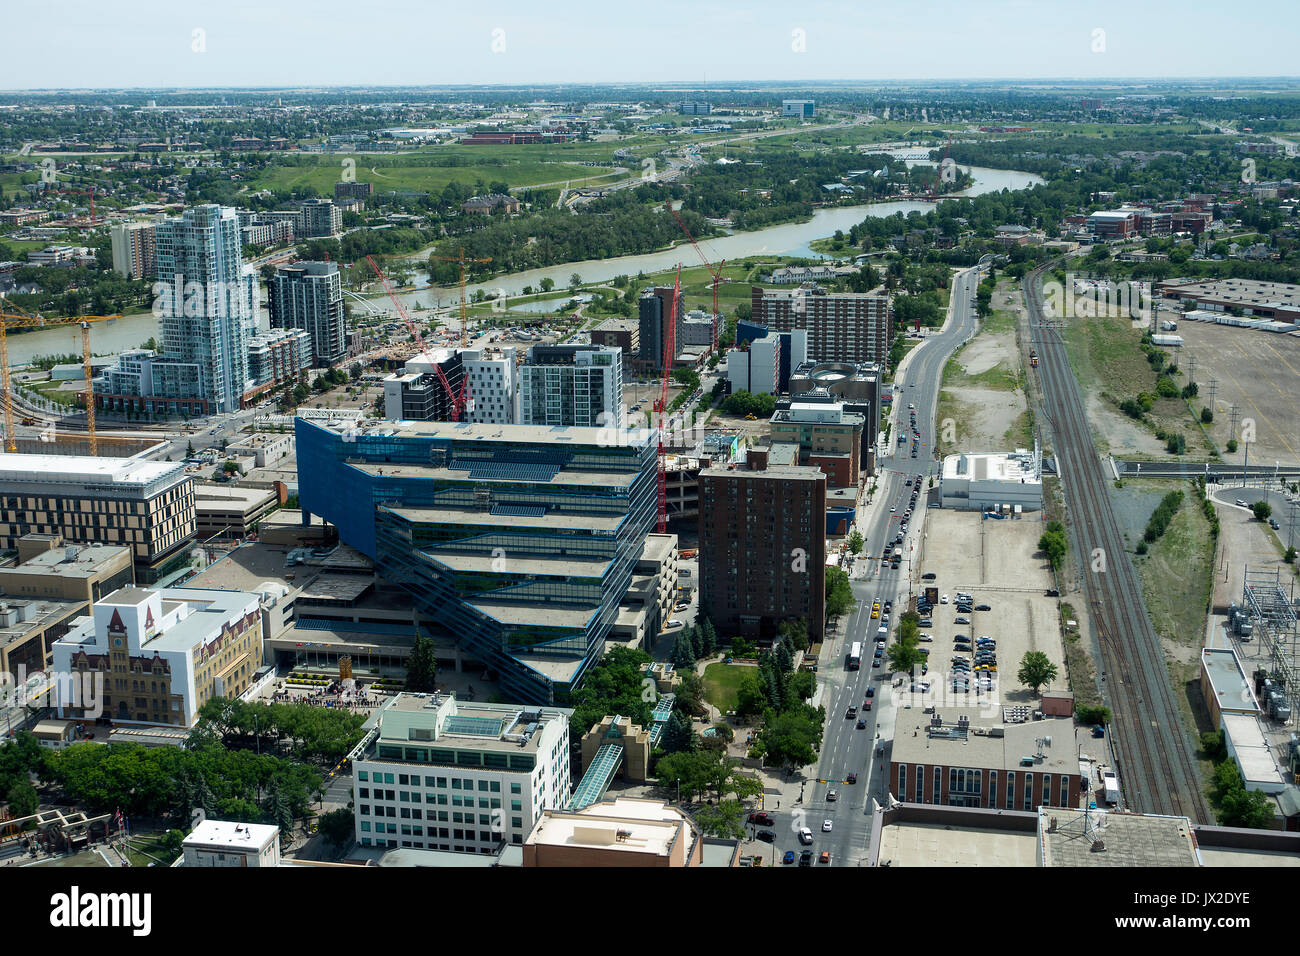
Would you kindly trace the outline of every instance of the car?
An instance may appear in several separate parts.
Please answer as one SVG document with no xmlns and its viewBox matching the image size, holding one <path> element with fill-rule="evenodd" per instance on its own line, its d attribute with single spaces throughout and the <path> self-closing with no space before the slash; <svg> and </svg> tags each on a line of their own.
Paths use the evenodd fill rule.
<svg viewBox="0 0 1300 956">
<path fill-rule="evenodd" d="M 953 623 L 963 625 L 969 625 L 971 622 L 967 617 L 963 616 L 958 616 Z"/>
<path fill-rule="evenodd" d="M 868 698 L 872 698 L 875 696 L 875 692 L 874 687 L 869 686 L 866 691 L 865 696 Z"/>
<path fill-rule="evenodd" d="M 879 612 L 877 609 L 873 609 L 871 613 L 871 619 L 875 620 L 879 618 Z"/>
<path fill-rule="evenodd" d="M 918 623 L 918 627 L 933 627 L 933 623 L 929 616 L 921 619 Z"/>
<path fill-rule="evenodd" d="M 857 784 L 857 773 L 851 772 L 847 774 L 846 781 L 847 784 Z"/>
<path fill-rule="evenodd" d="M 862 730 L 867 728 L 867 724 L 865 719 L 859 719 L 856 724 L 856 729 Z"/>
<path fill-rule="evenodd" d="M 832 820 L 828 819 L 823 821 L 822 828 L 822 832 L 832 832 L 833 824 Z"/>
<path fill-rule="evenodd" d="M 756 811 L 750 813 L 748 817 L 748 822 L 758 825 L 765 826 L 774 826 L 774 819 L 769 813 L 762 811 Z"/>
<path fill-rule="evenodd" d="M 905 483 L 908 487 L 912 486 L 913 482 L 913 478 L 908 478 Z"/>
<path fill-rule="evenodd" d="M 665 625 L 665 630 L 673 630 L 683 627 L 683 622 L 676 619 L 672 619 Z"/>
<path fill-rule="evenodd" d="M 926 633 L 922 633 L 918 635 L 918 640 L 925 643 L 932 642 L 933 638 L 931 634 Z"/>
<path fill-rule="evenodd" d="M 890 613 L 892 610 L 892 601 L 886 600 L 883 609 L 886 614 Z"/>
<path fill-rule="evenodd" d="M 1249 507 L 1246 501 L 1242 499 L 1236 499 L 1235 504 L 1240 507 Z"/>
<path fill-rule="evenodd" d="M 1270 518 L 1269 521 L 1270 527 L 1274 530 L 1280 530 L 1280 525 L 1276 519 Z"/>
<path fill-rule="evenodd" d="M 864 706 L 866 711 L 871 711 L 874 703 L 870 700 L 866 700 Z"/>
<path fill-rule="evenodd" d="M 853 706 L 848 708 L 846 715 L 846 719 L 852 719 L 856 718 L 857 714 L 857 708 Z"/>
<path fill-rule="evenodd" d="M 1059 597 L 1060 593 L 1058 589 L 1050 588 L 1045 591 L 1045 596 L 1050 597 Z"/>
<path fill-rule="evenodd" d="M 881 607 L 881 602 L 876 600 L 873 604 L 873 610 L 879 610 Z"/>
<path fill-rule="evenodd" d="M 764 842 L 773 843 L 775 842 L 775 833 L 771 830 L 758 830 L 755 835 L 756 839 Z"/>
<path fill-rule="evenodd" d="M 936 580 L 937 576 L 935 572 L 927 572 L 922 575 L 922 580 L 926 580 L 931 581 Z"/>
<path fill-rule="evenodd" d="M 791 850 L 787 850 L 782 858 L 783 864 L 789 865 L 795 863 L 796 859 L 795 851 Z"/>
<path fill-rule="evenodd" d="M 805 850 L 801 853 L 798 865 L 802 867 L 805 866 L 812 866 L 813 855 L 813 851 L 809 850 Z"/>
<path fill-rule="evenodd" d="M 811 845 L 813 842 L 813 835 L 811 830 L 806 827 L 801 827 L 798 832 L 798 840 L 805 845 Z"/>
<path fill-rule="evenodd" d="M 986 612 L 991 611 L 991 606 L 987 604 L 980 604 L 974 606 L 974 611 Z"/>
<path fill-rule="evenodd" d="M 879 668 L 881 665 L 881 658 L 875 658 L 872 663 L 872 668 Z"/>
<path fill-rule="evenodd" d="M 956 612 L 963 614 L 968 614 L 973 612 L 973 605 L 971 604 L 962 602 L 954 605 Z"/>
<path fill-rule="evenodd" d="M 678 612 L 688 610 L 690 606 L 689 602 L 679 602 L 674 606 L 674 610 Z"/>
<path fill-rule="evenodd" d="M 819 862 L 822 864 L 830 864 L 830 854 L 828 850 L 824 850 L 820 852 Z"/>
<path fill-rule="evenodd" d="M 832 789 L 827 792 L 827 801 L 832 802 L 836 801 L 838 795 L 836 790 Z"/>
<path fill-rule="evenodd" d="M 949 603 L 949 595 L 945 593 L 941 597 L 940 602 L 945 605 Z"/>
</svg>

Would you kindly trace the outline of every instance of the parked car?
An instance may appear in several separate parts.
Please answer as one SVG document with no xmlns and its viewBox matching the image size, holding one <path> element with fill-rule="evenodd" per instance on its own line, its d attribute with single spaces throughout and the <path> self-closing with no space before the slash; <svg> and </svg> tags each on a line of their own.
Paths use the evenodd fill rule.
<svg viewBox="0 0 1300 956">
<path fill-rule="evenodd" d="M 923 617 L 918 623 L 918 627 L 933 627 L 933 621 L 928 617 Z"/>
<path fill-rule="evenodd" d="M 774 831 L 768 830 L 758 830 L 755 835 L 757 840 L 770 843 L 774 843 L 775 839 L 775 835 Z"/>
<path fill-rule="evenodd" d="M 665 625 L 665 630 L 674 630 L 683 627 L 683 622 L 676 619 L 672 619 Z"/>
<path fill-rule="evenodd" d="M 937 576 L 935 572 L 928 572 L 922 575 L 922 579 L 931 581 L 936 580 Z"/>
<path fill-rule="evenodd" d="M 774 826 L 774 819 L 769 813 L 761 811 L 755 811 L 748 814 L 748 822 L 758 825 L 765 826 Z"/>
<path fill-rule="evenodd" d="M 795 851 L 791 850 L 787 850 L 783 856 L 783 864 L 789 865 L 795 863 L 796 859 Z"/>
<path fill-rule="evenodd" d="M 991 606 L 987 604 L 980 604 L 974 606 L 974 610 L 977 611 L 986 612 L 991 611 Z"/>
<path fill-rule="evenodd" d="M 933 642 L 933 636 L 927 633 L 919 634 L 918 639 L 921 642 Z"/>
<path fill-rule="evenodd" d="M 674 607 L 674 611 L 683 611 L 688 610 L 690 606 L 689 602 L 678 602 Z"/>
<path fill-rule="evenodd" d="M 1059 597 L 1060 593 L 1058 589 L 1050 588 L 1046 590 L 1045 596 L 1050 597 Z"/>
<path fill-rule="evenodd" d="M 965 625 L 969 625 L 971 622 L 967 617 L 963 616 L 958 616 L 955 620 L 954 624 Z"/>
</svg>

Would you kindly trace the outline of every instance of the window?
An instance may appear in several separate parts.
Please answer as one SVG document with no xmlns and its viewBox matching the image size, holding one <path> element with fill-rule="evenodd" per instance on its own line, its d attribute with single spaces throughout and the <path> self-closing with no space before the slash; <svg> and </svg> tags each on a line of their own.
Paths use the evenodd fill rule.
<svg viewBox="0 0 1300 956">
<path fill-rule="evenodd" d="M 924 794 L 924 768 L 917 765 L 915 778 L 916 788 L 916 802 L 921 803 L 925 803 Z"/>
<path fill-rule="evenodd" d="M 1068 775 L 1062 775 L 1060 782 L 1060 796 L 1059 805 L 1063 807 L 1069 806 L 1069 779 Z"/>
<path fill-rule="evenodd" d="M 1051 806 L 1052 796 L 1052 775 L 1046 774 L 1043 778 L 1041 791 L 1042 795 L 1042 803 L 1047 806 Z"/>
<path fill-rule="evenodd" d="M 941 795 L 941 767 L 935 766 L 933 774 L 933 785 L 930 803 L 939 804 L 942 802 Z"/>
<path fill-rule="evenodd" d="M 1005 809 L 1014 809 L 1015 771 L 1010 771 L 1007 776 L 1006 799 Z"/>
<path fill-rule="evenodd" d="M 996 770 L 989 770 L 988 808 L 996 808 L 998 775 Z"/>
<path fill-rule="evenodd" d="M 1025 773 L 1024 802 L 1023 809 L 1027 811 L 1032 809 L 1034 781 L 1034 775 L 1031 773 Z"/>
</svg>

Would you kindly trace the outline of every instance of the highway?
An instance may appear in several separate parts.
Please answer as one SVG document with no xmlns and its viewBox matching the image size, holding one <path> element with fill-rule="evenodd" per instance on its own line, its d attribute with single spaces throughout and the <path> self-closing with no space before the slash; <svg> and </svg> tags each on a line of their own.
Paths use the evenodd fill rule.
<svg viewBox="0 0 1300 956">
<path fill-rule="evenodd" d="M 833 866 L 854 866 L 864 858 L 870 833 L 872 800 L 885 802 L 883 765 L 887 766 L 896 714 L 890 692 L 892 675 L 886 661 L 873 668 L 872 657 L 879 621 L 871 619 L 873 601 L 893 601 L 890 635 L 921 571 L 912 561 L 918 554 L 925 505 L 932 492 L 924 488 L 901 546 L 905 560 L 897 571 L 877 560 L 888 542 L 895 541 L 911 490 L 906 482 L 924 481 L 938 470 L 933 451 L 938 393 L 944 366 L 955 349 L 975 334 L 977 323 L 973 301 L 981 270 L 971 269 L 956 275 L 952 296 L 952 317 L 946 329 L 925 338 L 905 359 L 896 378 L 894 424 L 885 456 L 877 460 L 877 504 L 868 510 L 860 508 L 858 528 L 866 539 L 862 553 L 855 563 L 852 586 L 858 605 L 827 637 L 817 673 L 827 717 L 822 750 L 814 774 L 806 780 L 802 801 L 774 812 L 778 866 L 785 849 L 802 850 L 796 837 L 800 825 L 813 830 L 815 855 L 829 849 Z M 900 426 L 910 432 L 908 404 L 915 404 L 920 435 L 916 458 L 911 458 L 912 441 L 900 446 L 896 439 Z M 846 665 L 848 648 L 855 641 L 863 643 L 862 669 L 850 672 Z M 844 716 L 852 705 L 866 721 L 866 728 L 857 730 L 857 720 Z M 875 687 L 872 711 L 863 713 L 867 687 Z M 830 833 L 822 832 L 823 821 L 830 819 L 833 827 Z M 849 773 L 858 773 L 857 784 L 845 783 Z M 838 792 L 836 801 L 826 799 L 830 790 Z"/>
<path fill-rule="evenodd" d="M 1114 475 L 1103 463 L 1093 443 L 1082 400 L 1059 329 L 1061 317 L 1047 314 L 1038 282 L 1051 262 L 1026 275 L 1024 281 L 1032 342 L 1039 355 L 1045 419 L 1051 431 L 1069 518 L 1069 533 L 1082 578 L 1091 630 L 1101 652 L 1102 694 L 1114 716 L 1111 731 L 1126 805 L 1139 812 L 1185 816 L 1197 823 L 1213 823 L 1203 792 L 1190 734 L 1181 720 L 1163 649 L 1147 613 L 1137 573 L 1126 550 L 1106 488 Z"/>
</svg>

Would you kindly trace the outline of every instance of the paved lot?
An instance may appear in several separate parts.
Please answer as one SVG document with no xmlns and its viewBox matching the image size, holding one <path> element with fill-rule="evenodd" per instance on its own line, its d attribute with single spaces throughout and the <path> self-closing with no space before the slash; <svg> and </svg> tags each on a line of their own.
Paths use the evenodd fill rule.
<svg viewBox="0 0 1300 956">
<path fill-rule="evenodd" d="M 1242 420 L 1255 420 L 1256 442 L 1250 449 L 1251 463 L 1300 462 L 1300 445 L 1294 424 L 1300 420 L 1300 337 L 1187 321 L 1179 322 L 1178 331 L 1185 343 L 1177 361 L 1185 371 L 1192 356 L 1196 357 L 1196 377 L 1202 401 L 1208 398 L 1209 381 L 1217 380 L 1215 420 L 1209 429 L 1215 441 L 1222 448 L 1230 436 L 1230 409 L 1237 404 Z M 1244 449 L 1225 460 L 1240 463 Z"/>
<path fill-rule="evenodd" d="M 920 572 L 935 572 L 937 581 L 921 581 L 950 596 L 950 603 L 937 605 L 931 614 L 933 643 L 927 644 L 936 663 L 928 675 L 933 693 L 902 696 L 913 704 L 969 703 L 986 700 L 984 694 L 953 692 L 945 679 L 956 635 L 972 637 L 987 635 L 996 641 L 998 668 L 989 705 L 1027 704 L 1036 700 L 1029 690 L 1016 684 L 1015 674 L 1026 651 L 1043 651 L 1064 675 L 1064 659 L 1056 599 L 1044 596 L 1052 583 L 1046 559 L 1037 554 L 1037 541 L 1043 529 L 1037 514 L 1018 520 L 983 520 L 978 513 L 930 509 L 925 530 L 927 544 Z M 976 604 L 988 603 L 993 610 L 959 615 L 951 601 L 958 590 L 972 594 Z M 957 616 L 967 617 L 971 625 L 956 624 Z M 1055 686 L 1064 687 L 1063 676 Z"/>
</svg>

